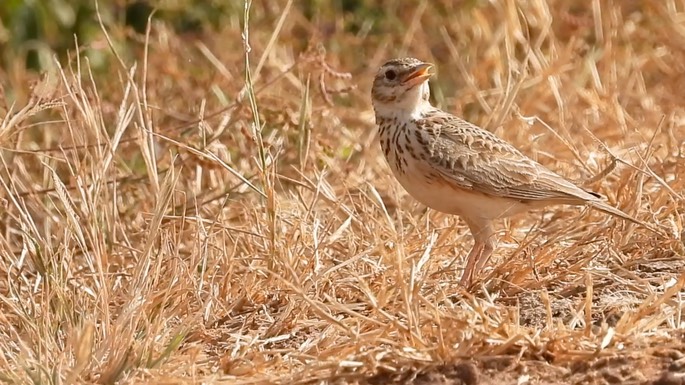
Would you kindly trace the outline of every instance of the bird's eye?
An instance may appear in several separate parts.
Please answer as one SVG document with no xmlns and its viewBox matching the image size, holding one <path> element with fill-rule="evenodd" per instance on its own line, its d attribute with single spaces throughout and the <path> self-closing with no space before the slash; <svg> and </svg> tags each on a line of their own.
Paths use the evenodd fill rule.
<svg viewBox="0 0 685 385">
<path fill-rule="evenodd" d="M 397 75 L 395 71 L 393 70 L 387 70 L 385 73 L 385 78 L 388 80 L 393 80 L 395 79 Z"/>
</svg>

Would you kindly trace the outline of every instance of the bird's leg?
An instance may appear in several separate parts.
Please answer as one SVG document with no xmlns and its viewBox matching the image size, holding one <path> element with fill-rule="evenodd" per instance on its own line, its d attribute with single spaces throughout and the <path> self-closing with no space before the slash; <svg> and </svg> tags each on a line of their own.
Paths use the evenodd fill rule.
<svg viewBox="0 0 685 385">
<path fill-rule="evenodd" d="M 460 285 L 466 288 L 470 287 L 472 283 L 473 273 L 475 269 L 476 262 L 480 259 L 480 254 L 482 253 L 483 245 L 478 242 L 478 240 L 474 240 L 474 244 L 467 257 L 466 258 L 466 264 L 460 281 Z"/>
<path fill-rule="evenodd" d="M 478 260 L 476 264 L 476 271 L 481 271 L 485 266 L 488 262 L 491 256 L 497 245 L 497 241 L 492 226 L 488 225 L 487 229 L 484 229 L 484 233 L 487 233 L 484 243 L 483 249 Z"/>
<path fill-rule="evenodd" d="M 471 232 L 474 239 L 474 244 L 466 259 L 466 266 L 459 284 L 465 287 L 469 287 L 472 283 L 474 276 L 482 269 L 489 259 L 495 247 L 494 231 L 490 220 L 482 219 L 475 219 L 469 218 L 466 222 Z"/>
</svg>

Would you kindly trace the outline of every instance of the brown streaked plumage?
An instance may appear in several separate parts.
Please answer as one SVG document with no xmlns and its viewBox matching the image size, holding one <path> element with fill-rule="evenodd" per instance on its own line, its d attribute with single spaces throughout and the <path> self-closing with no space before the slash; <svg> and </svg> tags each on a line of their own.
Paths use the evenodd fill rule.
<svg viewBox="0 0 685 385">
<path fill-rule="evenodd" d="M 372 97 L 382 150 L 393 173 L 400 183 L 415 199 L 432 208 L 446 213 L 459 215 L 467 224 L 474 238 L 474 245 L 467 257 L 461 284 L 467 286 L 471 284 L 475 274 L 486 264 L 496 245 L 493 220 L 506 217 L 535 208 L 554 204 L 587 205 L 642 226 L 658 234 L 658 230 L 605 203 L 598 194 L 584 190 L 523 154 L 510 144 L 475 125 L 432 106 L 429 101 L 430 91 L 428 86 L 432 65 L 413 58 L 388 60 L 379 70 L 373 82 Z"/>
</svg>

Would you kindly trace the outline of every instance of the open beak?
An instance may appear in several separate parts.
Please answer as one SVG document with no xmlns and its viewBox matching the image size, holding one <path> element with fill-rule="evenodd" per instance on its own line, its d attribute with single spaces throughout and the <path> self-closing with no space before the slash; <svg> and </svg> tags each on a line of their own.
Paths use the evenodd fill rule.
<svg viewBox="0 0 685 385">
<path fill-rule="evenodd" d="M 429 63 L 423 63 L 418 65 L 403 79 L 402 84 L 413 86 L 420 84 L 424 82 L 430 78 L 434 74 L 431 72 L 433 65 Z"/>
</svg>

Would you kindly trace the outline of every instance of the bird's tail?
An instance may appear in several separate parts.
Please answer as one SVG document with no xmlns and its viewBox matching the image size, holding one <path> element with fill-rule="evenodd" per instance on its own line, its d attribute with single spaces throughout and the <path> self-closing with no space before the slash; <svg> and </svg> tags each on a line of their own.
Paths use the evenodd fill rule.
<svg viewBox="0 0 685 385">
<path fill-rule="evenodd" d="M 627 214 L 620 210 L 603 202 L 599 201 L 592 201 L 588 202 L 591 207 L 633 223 L 645 228 L 649 230 L 662 237 L 665 237 L 664 233 L 663 233 L 656 228 Z"/>
</svg>

